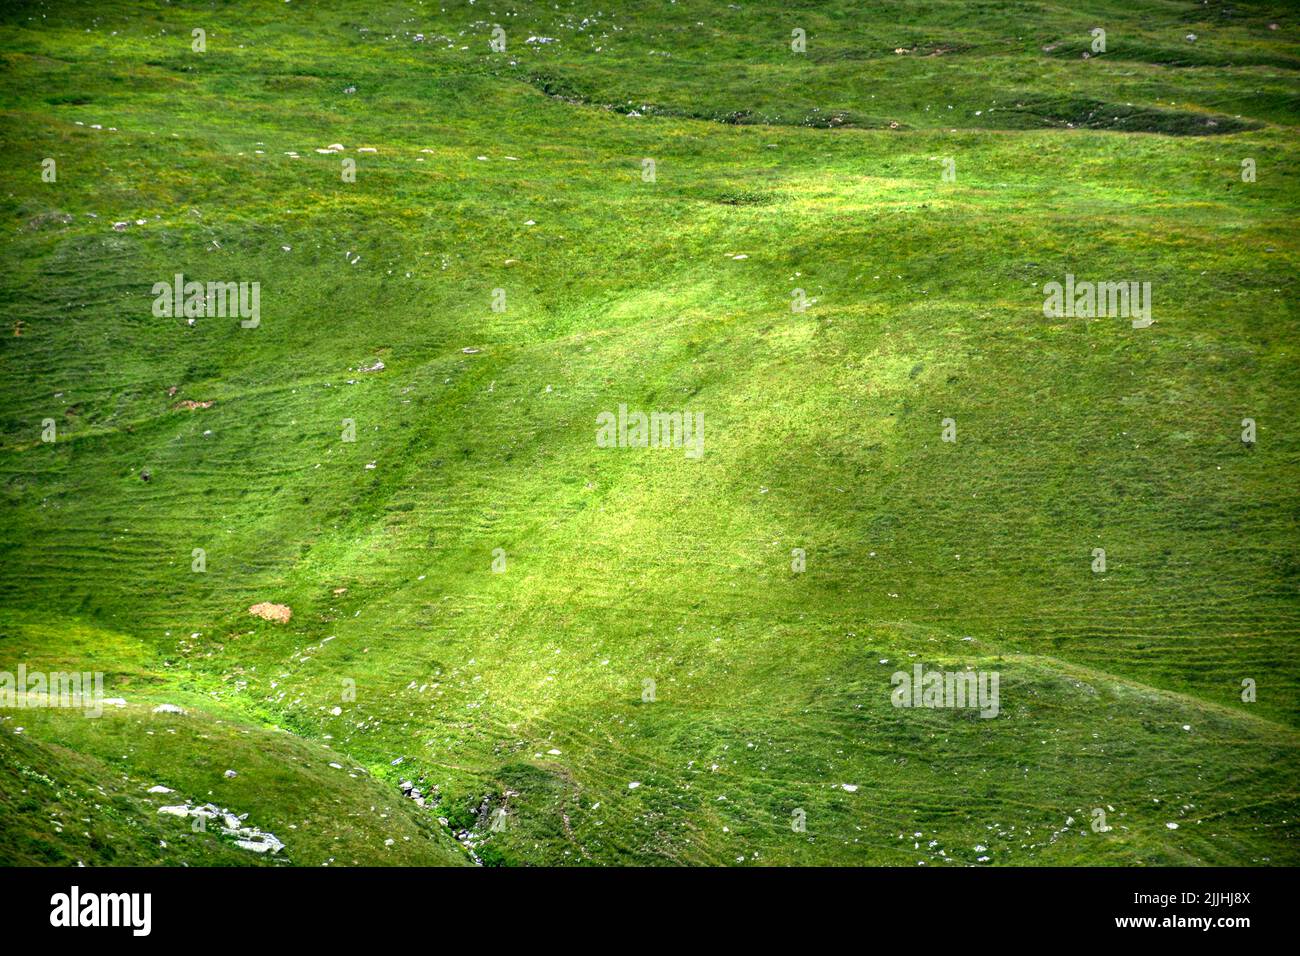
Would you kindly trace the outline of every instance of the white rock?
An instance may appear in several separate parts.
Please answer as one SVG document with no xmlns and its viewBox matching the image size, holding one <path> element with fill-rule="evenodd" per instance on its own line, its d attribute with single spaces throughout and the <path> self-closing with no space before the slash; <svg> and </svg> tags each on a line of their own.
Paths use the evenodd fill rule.
<svg viewBox="0 0 1300 956">
<path fill-rule="evenodd" d="M 243 830 L 252 838 L 236 840 L 236 846 L 258 853 L 278 853 L 285 845 L 271 834 L 258 831 Z"/>
</svg>

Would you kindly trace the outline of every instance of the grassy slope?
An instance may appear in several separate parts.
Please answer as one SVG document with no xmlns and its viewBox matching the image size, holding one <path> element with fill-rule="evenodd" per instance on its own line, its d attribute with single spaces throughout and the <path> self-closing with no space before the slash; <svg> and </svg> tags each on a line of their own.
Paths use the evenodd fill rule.
<svg viewBox="0 0 1300 956">
<path fill-rule="evenodd" d="M 314 767 L 358 765 L 396 794 L 393 761 L 442 788 L 442 814 L 463 827 L 507 807 L 490 856 L 511 862 L 870 863 L 1296 863 L 1296 438 L 1287 423 L 1296 405 L 1297 28 L 1278 5 L 1153 3 L 1025 4 L 1008 13 L 954 2 L 909 5 L 627 4 L 584 25 L 584 7 L 453 3 L 324 10 L 317 4 L 16 6 L 0 19 L 0 133 L 14 156 L 4 172 L 5 262 L 0 301 L 25 334 L 0 338 L 0 668 L 46 661 L 102 669 L 131 707 L 97 722 L 59 713 L 0 715 L 0 749 L 66 788 L 168 785 L 199 798 L 266 736 Z M 285 836 L 304 788 L 361 809 L 378 804 L 369 782 L 262 761 L 240 778 L 253 822 L 285 839 L 293 863 L 326 859 L 325 839 Z M 1003 717 L 893 709 L 888 674 L 914 661 L 1001 671 Z M 190 278 L 261 281 L 262 327 L 152 318 L 150 286 L 180 270 Z M 705 411 L 706 456 L 596 449 L 594 417 L 618 406 Z M 1139 331 L 1120 319 L 1044 319 L 1040 286 L 1063 275 L 1153 282 L 1156 325 Z M 1 779 L 0 859 L 111 858 L 52 830 L 43 804 L 15 800 L 13 770 Z M 205 759 L 143 740 L 152 703 L 185 702 L 222 727 Z M 361 819 L 351 860 L 382 861 L 398 824 Z M 149 807 L 102 825 L 144 862 Z M 243 610 L 260 599 L 293 605 L 290 625 L 258 623 Z M 440 836 L 392 862 L 458 860 Z M 334 141 L 359 161 L 357 183 L 341 183 Z M 1107 27 L 1108 54 L 1082 60 L 1094 25 Z M 1236 439 L 1245 415 L 1261 423 L 1253 452 Z M 1085 826 L 1096 806 L 1112 807 L 1106 836 Z M 807 57 L 788 53 L 792 26 L 809 30 Z M 508 54 L 487 51 L 494 22 L 508 28 Z M 817 300 L 803 315 L 788 309 L 796 285 Z M 790 548 L 808 549 L 808 573 L 790 574 Z M 59 183 L 39 182 L 43 157 L 58 157 Z M 188 51 L 193 26 L 208 29 L 208 53 Z M 53 416 L 61 440 L 40 444 L 40 419 Z M 1090 573 L 1092 548 L 1108 550 L 1108 574 Z M 957 445 L 938 441 L 946 416 L 959 421 Z M 193 547 L 208 550 L 208 573 L 189 572 Z M 1258 681 L 1258 703 L 1239 701 L 1241 678 Z M 357 420 L 358 442 L 339 442 L 342 418 Z M 1258 183 L 1240 182 L 1244 156 L 1257 159 Z M 640 181 L 641 158 L 657 159 L 657 183 Z M 204 411 L 173 411 L 183 398 L 216 402 Z M 492 288 L 507 289 L 507 312 L 490 311 Z M 808 833 L 790 831 L 793 808 L 807 811 Z"/>
<path fill-rule="evenodd" d="M 112 661 L 104 681 L 129 702 L 123 707 L 108 705 L 97 719 L 76 710 L 26 709 L 6 714 L 4 761 L 0 762 L 0 859 L 19 864 L 109 863 L 119 865 L 158 864 L 440 865 L 469 863 L 469 859 L 432 816 L 401 797 L 392 780 L 379 779 L 323 742 L 305 740 L 268 725 L 261 715 L 217 704 L 196 676 L 171 679 L 150 671 L 148 648 L 131 637 L 72 622 L 34 626 L 5 616 L 6 651 L 41 671 L 71 670 L 79 660 Z M 247 817 L 247 825 L 272 833 L 287 845 L 278 855 L 253 856 L 213 830 L 194 833 L 188 821 L 157 813 L 159 807 L 187 803 L 216 805 Z M 160 702 L 181 706 L 185 714 L 152 712 Z M 172 794 L 149 794 L 153 786 L 168 786 Z M 383 777 L 397 772 L 383 767 Z"/>
</svg>

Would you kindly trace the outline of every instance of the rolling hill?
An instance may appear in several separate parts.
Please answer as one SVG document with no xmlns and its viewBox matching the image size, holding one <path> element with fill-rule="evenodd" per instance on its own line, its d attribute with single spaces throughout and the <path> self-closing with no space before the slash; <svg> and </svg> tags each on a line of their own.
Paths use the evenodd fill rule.
<svg viewBox="0 0 1300 956">
<path fill-rule="evenodd" d="M 71 708 L 0 708 L 0 863 L 187 865 L 1296 865 L 1300 778 L 1300 536 L 1296 278 L 1300 257 L 1300 23 L 1285 3 L 1226 2 L 619 2 L 131 3 L 8 3 L 0 14 L 3 259 L 0 288 L 0 671 L 99 672 L 112 699 L 98 719 Z M 894 706 L 894 674 L 915 668 L 999 675 L 999 713 Z M 1150 283 L 1150 319 L 1046 314 L 1046 287 L 1068 281 Z M 597 419 L 620 410 L 703 416 L 700 447 L 602 447 Z M 277 838 L 284 849 L 261 854 L 161 807 L 212 805 Z M 257 283 L 258 309 L 212 302 L 206 285 Z M 203 285 L 195 314 L 161 301 L 179 277 Z M 287 621 L 249 614 L 264 601 L 292 609 Z"/>
</svg>

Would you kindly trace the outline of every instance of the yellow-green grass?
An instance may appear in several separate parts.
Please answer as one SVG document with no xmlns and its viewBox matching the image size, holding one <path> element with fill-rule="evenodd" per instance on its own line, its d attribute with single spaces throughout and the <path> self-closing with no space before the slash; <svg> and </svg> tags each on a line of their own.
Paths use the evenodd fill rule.
<svg viewBox="0 0 1300 956">
<path fill-rule="evenodd" d="M 466 859 L 447 834 L 472 829 L 484 861 L 518 864 L 1294 864 L 1297 772 L 1297 319 L 1296 28 L 1280 5 L 1123 2 L 999 9 L 958 3 L 817 6 L 624 3 L 582 31 L 583 5 L 446 5 L 20 5 L 0 15 L 0 133 L 11 149 L 0 200 L 7 227 L 0 344 L 0 668 L 97 669 L 128 705 L 97 720 L 59 711 L 0 711 L 0 862 L 255 862 L 215 837 L 162 837 L 149 784 L 227 805 L 285 841 L 288 863 L 439 863 Z M 917 664 L 1001 673 L 1001 715 L 893 708 L 889 675 Z M 180 272 L 198 280 L 261 282 L 261 327 L 153 317 L 151 286 Z M 596 447 L 595 415 L 619 407 L 704 412 L 705 454 Z M 1043 316 L 1043 285 L 1065 277 L 1152 282 L 1155 323 Z M 102 828 L 93 843 L 52 831 L 53 787 Z M 396 788 L 405 778 L 441 794 L 422 812 Z M 293 606 L 288 625 L 248 616 L 260 600 Z M 1082 59 L 1096 25 L 1106 27 L 1109 53 Z M 114 814 L 87 810 L 99 785 L 115 795 Z M 507 26 L 507 54 L 488 50 L 492 22 Z M 791 28 L 808 30 L 808 54 L 790 53 Z M 192 28 L 207 29 L 207 53 L 189 51 Z M 58 182 L 41 182 L 42 158 L 57 158 Z M 1253 448 L 1239 441 L 1245 417 L 1259 423 Z M 163 701 L 187 707 L 186 718 L 151 713 Z M 792 313 L 794 288 L 816 301 Z"/>
</svg>

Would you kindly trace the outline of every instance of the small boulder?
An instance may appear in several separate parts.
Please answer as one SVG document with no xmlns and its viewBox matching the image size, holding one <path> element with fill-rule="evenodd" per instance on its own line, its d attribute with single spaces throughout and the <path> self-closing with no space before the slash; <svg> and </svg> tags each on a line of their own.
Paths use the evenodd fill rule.
<svg viewBox="0 0 1300 956">
<path fill-rule="evenodd" d="M 249 607 L 248 613 L 266 620 L 279 623 L 286 623 L 292 618 L 292 611 L 290 606 L 268 602 L 262 602 Z"/>
</svg>

